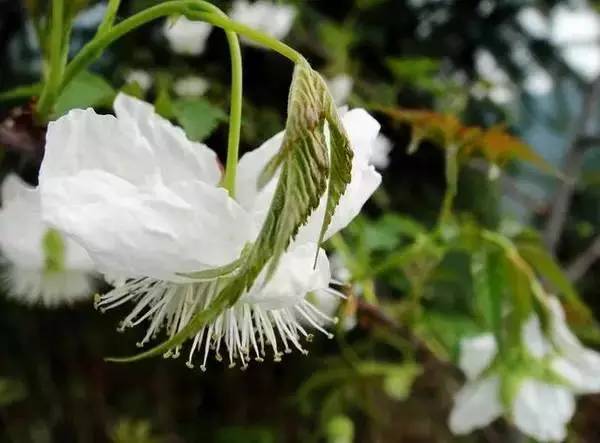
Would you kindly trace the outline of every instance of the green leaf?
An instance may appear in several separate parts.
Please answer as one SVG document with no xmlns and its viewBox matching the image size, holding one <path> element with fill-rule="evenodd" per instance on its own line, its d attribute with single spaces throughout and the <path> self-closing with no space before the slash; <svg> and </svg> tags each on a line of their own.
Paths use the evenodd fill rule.
<svg viewBox="0 0 600 443">
<path fill-rule="evenodd" d="M 42 240 L 42 247 L 45 257 L 45 270 L 49 272 L 59 272 L 64 270 L 65 260 L 65 246 L 64 241 L 60 233 L 53 229 L 48 229 L 45 234 Z"/>
<path fill-rule="evenodd" d="M 184 99 L 174 102 L 172 110 L 174 116 L 178 122 L 184 129 L 189 139 L 195 141 L 204 141 L 217 128 L 219 123 L 227 119 L 226 114 L 219 108 L 210 103 L 206 98 L 198 98 L 196 99 Z"/>
<path fill-rule="evenodd" d="M 100 76 L 84 71 L 73 79 L 64 89 L 57 100 L 54 109 L 53 117 L 58 117 L 68 112 L 69 110 L 77 108 L 84 108 L 100 106 L 105 106 L 109 107 L 112 103 L 117 92 Z"/>
<path fill-rule="evenodd" d="M 500 255 L 497 251 L 478 250 L 474 252 L 471 258 L 471 274 L 473 282 L 474 303 L 477 314 L 483 319 L 483 328 L 494 332 L 498 343 L 502 344 L 502 305 L 503 289 L 505 285 L 505 280 L 503 264 Z"/>
<path fill-rule="evenodd" d="M 259 234 L 239 269 L 231 276 L 219 279 L 219 293 L 206 309 L 197 313 L 181 331 L 168 340 L 150 350 L 128 358 L 112 358 L 107 360 L 121 362 L 134 361 L 161 354 L 182 343 L 236 302 L 243 293 L 250 288 L 264 267 L 269 263 L 267 278 L 274 272 L 280 257 L 284 252 L 302 224 L 306 223 L 309 216 L 317 207 L 327 187 L 327 178 L 329 174 L 329 159 L 324 127 L 325 121 L 331 108 L 329 95 L 323 81 L 318 75 L 305 61 L 296 65 L 291 85 L 288 106 L 286 129 L 281 149 L 283 156 L 282 169 L 267 217 Z"/>
<path fill-rule="evenodd" d="M 27 397 L 27 389 L 25 385 L 19 380 L 12 378 L 0 377 L 0 407 L 8 406 L 9 405 L 22 400 Z"/>
</svg>

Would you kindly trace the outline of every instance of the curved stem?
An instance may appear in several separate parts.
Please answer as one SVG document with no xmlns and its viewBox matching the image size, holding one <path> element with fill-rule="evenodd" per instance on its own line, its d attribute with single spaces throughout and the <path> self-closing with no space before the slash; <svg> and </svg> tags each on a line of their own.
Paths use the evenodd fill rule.
<svg viewBox="0 0 600 443">
<path fill-rule="evenodd" d="M 303 56 L 287 45 L 268 35 L 236 22 L 230 20 L 217 8 L 209 3 L 197 0 L 171 0 L 140 12 L 126 19 L 109 29 L 104 33 L 95 37 L 89 42 L 67 66 L 60 89 L 64 88 L 77 74 L 95 60 L 107 46 L 134 29 L 158 18 L 176 14 L 186 15 L 198 20 L 204 21 L 225 30 L 237 33 L 277 52 L 296 63 L 304 60 Z"/>
<path fill-rule="evenodd" d="M 457 158 L 458 148 L 454 145 L 448 145 L 446 149 L 445 174 L 446 178 L 446 190 L 439 218 L 439 226 L 441 226 L 449 221 L 452 214 L 453 204 L 457 193 L 458 171 L 458 163 Z"/>
<path fill-rule="evenodd" d="M 61 80 L 63 68 L 63 30 L 64 0 L 54 0 L 52 3 L 52 9 L 50 41 L 48 68 L 44 86 L 37 107 L 36 112 L 38 119 L 45 120 L 51 109 L 57 95 Z"/>
<path fill-rule="evenodd" d="M 235 192 L 236 174 L 239 152 L 242 111 L 243 84 L 242 79 L 242 59 L 240 45 L 236 34 L 230 31 L 226 31 L 226 35 L 230 50 L 231 60 L 231 95 L 228 138 L 228 144 L 224 182 L 224 186 L 228 191 L 231 197 L 235 198 Z"/>
</svg>

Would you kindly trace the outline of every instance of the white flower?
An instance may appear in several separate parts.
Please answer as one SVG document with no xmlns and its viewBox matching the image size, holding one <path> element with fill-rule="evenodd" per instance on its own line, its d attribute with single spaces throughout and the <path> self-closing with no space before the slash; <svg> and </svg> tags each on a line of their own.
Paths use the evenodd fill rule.
<svg viewBox="0 0 600 443">
<path fill-rule="evenodd" d="M 489 83 L 488 87 L 484 93 L 478 91 L 474 91 L 476 95 L 485 95 L 485 92 L 493 102 L 500 105 L 504 105 L 513 101 L 515 96 L 514 87 L 508 74 L 500 67 L 492 54 L 486 50 L 478 49 L 475 53 L 475 67 L 478 74 L 483 80 Z"/>
<path fill-rule="evenodd" d="M 178 96 L 183 97 L 199 97 L 205 94 L 209 87 L 208 81 L 202 77 L 190 75 L 190 76 L 183 77 L 176 80 L 173 86 L 174 91 Z"/>
<path fill-rule="evenodd" d="M 549 333 L 552 343 L 544 336 L 537 316 L 533 315 L 523 327 L 522 339 L 529 354 L 541 365 L 548 361 L 556 380 L 541 380 L 525 373 L 518 382 L 509 410 L 505 411 L 501 401 L 502 372 L 488 369 L 497 355 L 496 343 L 491 333 L 461 341 L 460 365 L 468 380 L 455 397 L 455 403 L 448 422 L 452 432 L 458 434 L 468 433 L 476 428 L 484 427 L 503 414 L 509 417 L 522 432 L 540 441 L 563 441 L 566 437 L 566 427 L 575 412 L 575 394 L 600 392 L 600 353 L 584 348 L 568 328 L 561 305 L 556 298 L 550 298 L 549 305 L 551 313 Z M 519 371 L 517 367 L 509 367 L 510 372 Z"/>
<path fill-rule="evenodd" d="M 167 20 L 164 24 L 163 31 L 171 49 L 176 53 L 186 55 L 200 55 L 205 51 L 207 39 L 212 29 L 211 25 L 207 23 L 199 21 L 193 21 L 181 16 L 174 22 Z"/>
<path fill-rule="evenodd" d="M 40 198 L 38 190 L 26 184 L 17 175 L 9 175 L 2 184 L 2 207 L 0 211 L 0 248 L 4 257 L 6 272 L 5 278 L 9 295 L 29 304 L 39 303 L 49 306 L 72 302 L 91 295 L 91 273 L 93 269 L 92 263 L 86 252 L 72 240 L 66 238 L 62 239 L 65 247 L 64 270 L 47 269 L 43 243 L 44 237 L 48 231 L 48 226 L 42 222 L 40 211 Z"/>
<path fill-rule="evenodd" d="M 352 91 L 354 83 L 352 77 L 347 74 L 339 74 L 328 80 L 327 81 L 327 85 L 330 92 L 335 102 L 338 106 L 345 105 Z"/>
<path fill-rule="evenodd" d="M 142 91 L 146 91 L 152 86 L 153 80 L 152 76 L 148 72 L 144 70 L 138 69 L 131 69 L 127 74 L 125 78 L 127 84 L 136 83 L 140 87 Z"/>
<path fill-rule="evenodd" d="M 276 4 L 265 0 L 259 0 L 251 3 L 246 0 L 236 0 L 229 15 L 231 19 L 257 30 L 261 31 L 277 39 L 281 40 L 289 33 L 296 15 L 296 10 L 293 6 L 289 5 Z M 254 42 L 242 37 L 242 41 L 249 45 L 255 46 L 259 46 Z"/>
<path fill-rule="evenodd" d="M 108 3 L 103 1 L 98 3 L 91 7 L 83 10 L 78 13 L 75 17 L 73 22 L 73 26 L 77 28 L 94 28 L 98 26 L 102 21 L 106 13 Z"/>
<path fill-rule="evenodd" d="M 39 177 L 44 217 L 49 223 L 73 237 L 87 249 L 101 271 L 114 276 L 128 275 L 127 281 L 99 299 L 98 305 L 103 311 L 132 300 L 136 305 L 122 323 L 123 329 L 147 321 L 148 329 L 140 344 L 145 344 L 163 328 L 168 336 L 173 336 L 185 326 L 193 315 L 207 306 L 219 290 L 216 280 L 190 281 L 177 274 L 211 269 L 229 264 L 238 258 L 246 244 L 255 240 L 267 213 L 276 185 L 275 180 L 258 190 L 257 181 L 260 172 L 281 146 L 283 132 L 274 136 L 257 149 L 243 156 L 238 165 L 235 200 L 220 186 L 221 172 L 215 153 L 205 145 L 189 141 L 182 130 L 157 115 L 149 104 L 120 94 L 114 104 L 116 116 L 98 115 L 92 110 L 74 110 L 49 125 L 45 155 Z M 293 348 L 304 351 L 299 339 L 310 335 L 296 318 L 299 314 L 314 328 L 327 333 L 320 325 L 321 320 L 331 320 L 304 298 L 310 292 L 336 292 L 329 288 L 330 272 L 326 254 L 320 249 L 317 264 L 313 266 L 325 203 L 324 196 L 321 206 L 309 219 L 282 258 L 272 279 L 265 283 L 263 273 L 241 298 L 193 337 L 188 360 L 190 366 L 196 350 L 203 354 L 202 369 L 206 364 L 209 349 L 213 349 L 219 360 L 222 345 L 232 366 L 238 359 L 244 367 L 252 355 L 258 360 L 265 356 L 265 347 L 271 347 L 276 359 Z M 348 111 L 343 118 L 354 152 L 351 181 L 336 210 L 326 236 L 330 236 L 348 224 L 380 183 L 381 177 L 368 162 L 372 144 L 379 130 L 379 124 L 362 109 Z M 179 347 L 172 354 L 179 355 Z"/>
<path fill-rule="evenodd" d="M 386 169 L 389 165 L 390 161 L 389 155 L 393 147 L 392 141 L 387 137 L 380 133 L 375 140 L 373 147 L 373 150 L 370 161 L 378 170 L 382 170 Z"/>
<path fill-rule="evenodd" d="M 584 3 L 575 8 L 562 5 L 558 5 L 551 10 L 551 40 L 559 46 L 563 57 L 569 66 L 586 80 L 593 80 L 600 72 L 600 16 L 589 6 Z"/>
</svg>

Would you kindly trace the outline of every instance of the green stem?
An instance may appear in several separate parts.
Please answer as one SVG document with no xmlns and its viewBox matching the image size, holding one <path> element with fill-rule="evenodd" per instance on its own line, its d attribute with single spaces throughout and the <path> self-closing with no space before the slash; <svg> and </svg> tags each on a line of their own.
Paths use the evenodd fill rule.
<svg viewBox="0 0 600 443">
<path fill-rule="evenodd" d="M 64 67 L 63 35 L 64 0 L 53 0 L 52 5 L 51 27 L 50 40 L 49 58 L 46 79 L 37 107 L 36 113 L 38 118 L 42 121 L 46 120 L 57 96 Z"/>
<path fill-rule="evenodd" d="M 144 10 L 124 20 L 111 28 L 101 35 L 97 35 L 93 40 L 88 43 L 68 65 L 61 85 L 61 89 L 79 73 L 97 58 L 105 48 L 118 39 L 136 28 L 156 19 L 166 16 L 180 14 L 193 16 L 193 18 L 203 21 L 232 32 L 238 33 L 283 55 L 295 63 L 304 60 L 302 56 L 295 50 L 276 39 L 246 26 L 232 21 L 218 13 L 218 9 L 209 3 L 197 0 L 172 0 Z M 208 13 L 201 12 L 198 8 L 213 11 Z"/>
<path fill-rule="evenodd" d="M 454 202 L 457 192 L 458 170 L 458 163 L 457 158 L 458 148 L 454 145 L 449 145 L 446 149 L 445 169 L 446 183 L 446 190 L 439 218 L 439 224 L 440 226 L 448 222 L 451 216 Z"/>
<path fill-rule="evenodd" d="M 240 45 L 236 34 L 230 31 L 226 31 L 226 35 L 230 50 L 231 62 L 231 95 L 229 124 L 228 143 L 225 174 L 224 177 L 224 186 L 227 190 L 233 199 L 235 196 L 236 173 L 238 160 L 242 113 L 242 97 L 243 93 L 242 72 L 242 59 Z"/>
<path fill-rule="evenodd" d="M 108 31 L 112 26 L 115 20 L 118 9 L 120 5 L 120 0 L 109 0 L 109 1 L 105 15 L 98 29 L 97 34 L 101 34 Z"/>
</svg>

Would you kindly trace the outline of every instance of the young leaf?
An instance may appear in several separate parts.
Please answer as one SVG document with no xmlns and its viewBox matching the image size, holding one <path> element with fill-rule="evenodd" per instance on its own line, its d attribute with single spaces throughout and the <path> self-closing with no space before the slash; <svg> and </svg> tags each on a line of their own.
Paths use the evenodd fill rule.
<svg viewBox="0 0 600 443">
<path fill-rule="evenodd" d="M 58 117 L 75 108 L 83 108 L 99 106 L 110 106 L 117 92 L 100 76 L 84 71 L 72 80 L 65 88 L 57 99 L 54 109 L 54 116 Z"/>
</svg>

